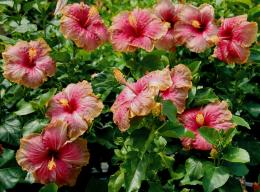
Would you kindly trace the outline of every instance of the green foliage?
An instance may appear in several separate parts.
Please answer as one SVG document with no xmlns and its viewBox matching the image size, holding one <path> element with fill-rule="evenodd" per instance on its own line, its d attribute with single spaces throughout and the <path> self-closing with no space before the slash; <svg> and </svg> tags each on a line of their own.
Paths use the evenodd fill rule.
<svg viewBox="0 0 260 192">
<path fill-rule="evenodd" d="M 10 189 L 14 191 L 19 190 L 19 183 L 29 183 L 33 181 L 30 174 L 26 175 L 16 163 L 15 156 L 21 138 L 32 133 L 40 133 L 50 120 L 45 116 L 47 105 L 51 98 L 69 84 L 85 80 L 91 83 L 94 91 L 102 100 L 105 107 L 100 117 L 96 118 L 83 137 L 87 138 L 89 144 L 91 156 L 90 164 L 84 169 L 81 178 L 77 181 L 76 188 L 64 187 L 60 191 L 77 191 L 83 187 L 85 191 L 107 191 L 115 192 L 120 191 L 179 192 L 203 191 L 238 192 L 242 191 L 240 184 L 236 177 L 244 177 L 248 181 L 257 182 L 258 176 L 255 171 L 260 165 L 259 143 L 260 91 L 259 83 L 260 75 L 260 50 L 259 43 L 254 44 L 250 49 L 251 53 L 248 62 L 243 65 L 228 65 L 212 57 L 213 48 L 199 54 L 193 53 L 182 46 L 178 46 L 175 53 L 161 50 L 155 50 L 149 53 L 139 50 L 133 53 L 121 53 L 113 51 L 112 46 L 108 43 L 91 52 L 79 48 L 70 40 L 64 38 L 59 29 L 60 17 L 53 14 L 57 1 L 37 0 L 7 0 L 0 2 L 0 52 L 4 51 L 6 46 L 13 45 L 20 40 L 29 41 L 43 37 L 52 49 L 50 56 L 56 61 L 57 73 L 37 89 L 29 89 L 10 82 L 0 74 L 0 150 L 3 145 L 3 153 L 0 152 L 0 192 L 4 192 Z M 233 115 L 231 120 L 238 126 L 225 131 L 207 127 L 201 127 L 198 131 L 206 141 L 212 144 L 214 148 L 210 151 L 184 150 L 180 141 L 184 137 L 195 140 L 195 134 L 187 129 L 178 121 L 179 115 L 175 107 L 171 101 L 161 101 L 160 95 L 156 98 L 162 105 L 162 110 L 159 116 L 150 115 L 145 117 L 131 119 L 131 128 L 125 133 L 121 133 L 113 122 L 110 108 L 116 97 L 121 91 L 123 87 L 118 84 L 113 76 L 113 68 L 120 68 L 129 81 L 134 81 L 150 71 L 162 69 L 168 65 L 171 68 L 180 63 L 187 65 L 192 72 L 193 84 L 187 99 L 186 108 L 199 108 L 210 103 L 222 100 L 226 100 Z M 186 1 L 196 6 L 206 3 L 214 5 L 216 24 L 219 18 L 247 14 L 250 21 L 255 21 L 260 25 L 260 7 L 257 1 L 247 0 L 218 0 L 214 1 L 204 0 Z M 107 0 L 99 1 L 89 0 L 84 2 L 96 6 L 106 25 L 110 26 L 113 16 L 124 10 L 131 10 L 136 7 L 145 8 L 152 8 L 157 0 L 140 1 L 136 0 Z M 58 187 L 53 183 L 40 188 L 40 192 L 58 192 Z M 99 170 L 99 164 L 104 161 L 109 163 L 109 171 L 106 175 Z M 0 72 L 3 72 L 3 59 L 0 57 Z M 75 0 L 69 0 L 68 3 L 79 2 Z"/>
<path fill-rule="evenodd" d="M 51 184 L 46 185 L 39 190 L 39 192 L 57 192 L 58 190 L 58 186 L 54 183 L 49 183 Z"/>
<path fill-rule="evenodd" d="M 226 168 L 221 167 L 207 166 L 205 170 L 205 175 L 203 179 L 203 188 L 205 192 L 212 192 L 213 190 L 218 188 L 222 186 L 226 183 L 230 176 L 226 170 L 224 169 Z"/>
</svg>

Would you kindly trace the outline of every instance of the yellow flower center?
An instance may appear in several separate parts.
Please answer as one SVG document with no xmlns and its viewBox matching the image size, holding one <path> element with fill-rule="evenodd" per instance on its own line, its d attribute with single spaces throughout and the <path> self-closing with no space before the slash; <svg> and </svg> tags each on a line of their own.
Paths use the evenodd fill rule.
<svg viewBox="0 0 260 192">
<path fill-rule="evenodd" d="M 52 158 L 48 163 L 47 167 L 49 168 L 47 169 L 51 171 L 56 168 L 56 164 L 53 156 Z"/>
<path fill-rule="evenodd" d="M 136 17 L 132 14 L 130 13 L 128 17 L 129 24 L 133 27 L 135 28 L 137 26 L 137 22 Z"/>
<path fill-rule="evenodd" d="M 192 26 L 196 28 L 200 28 L 201 26 L 200 27 L 200 22 L 196 20 L 192 20 Z"/>
<path fill-rule="evenodd" d="M 68 102 L 69 103 L 67 99 L 63 98 L 59 100 L 60 104 L 64 106 L 68 106 Z"/>
<path fill-rule="evenodd" d="M 36 48 L 32 47 L 28 49 L 30 50 L 28 52 L 29 54 L 29 58 L 31 62 L 36 56 L 37 54 L 37 52 Z"/>
<path fill-rule="evenodd" d="M 203 126 L 204 122 L 204 117 L 202 113 L 200 111 L 196 116 L 196 122 L 199 126 Z"/>
</svg>

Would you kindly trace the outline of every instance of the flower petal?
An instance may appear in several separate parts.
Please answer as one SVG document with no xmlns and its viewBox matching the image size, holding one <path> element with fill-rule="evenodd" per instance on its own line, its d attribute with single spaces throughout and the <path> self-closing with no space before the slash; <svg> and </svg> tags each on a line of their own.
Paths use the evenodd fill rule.
<svg viewBox="0 0 260 192">
<path fill-rule="evenodd" d="M 218 129 L 222 129 L 226 130 L 235 126 L 231 121 L 232 117 L 232 113 L 228 110 L 228 104 L 224 101 L 220 102 L 219 102 L 208 104 L 203 110 L 203 112 L 205 124 L 206 126 Z"/>
<path fill-rule="evenodd" d="M 192 24 L 190 23 L 194 20 L 200 21 L 200 13 L 199 9 L 191 5 L 184 5 L 179 15 L 181 21 L 185 23 L 186 24 Z"/>
<path fill-rule="evenodd" d="M 44 144 L 43 144 L 41 135 L 37 134 L 32 134 L 28 136 L 21 139 L 20 142 L 20 147 L 16 154 L 16 159 L 18 163 L 22 168 L 24 170 L 31 172 L 35 171 L 36 169 L 40 167 L 43 161 L 47 158 L 48 158 L 48 152 Z"/>
<path fill-rule="evenodd" d="M 192 86 L 192 76 L 191 72 L 189 68 L 182 64 L 178 64 L 172 69 L 171 74 L 171 78 L 173 82 L 173 85 L 177 88 L 186 88 L 190 89 Z"/>
<path fill-rule="evenodd" d="M 64 34 L 65 38 L 73 40 L 77 46 L 83 48 L 88 51 L 91 51 L 95 49 L 106 41 L 108 40 L 108 32 L 97 10 L 94 6 L 90 7 L 83 3 L 75 3 L 70 5 L 65 6 L 62 12 L 63 15 L 61 19 L 60 31 Z"/>
<path fill-rule="evenodd" d="M 34 88 L 34 89 L 38 87 L 42 84 L 43 84 L 43 82 L 47 80 L 46 76 L 45 76 L 44 72 L 36 67 L 32 69 L 27 69 L 25 74 L 24 75 L 21 82 L 22 82 L 23 85 L 27 87 Z"/>
<path fill-rule="evenodd" d="M 45 147 L 47 147 L 52 150 L 58 150 L 64 145 L 68 138 L 67 137 L 67 126 L 66 122 L 65 122 L 57 120 L 55 121 L 53 121 L 46 126 L 42 134 L 42 141 Z"/>
<path fill-rule="evenodd" d="M 111 111 L 113 112 L 113 120 L 115 124 L 117 124 L 120 130 L 121 131 L 123 132 L 127 130 L 130 126 L 129 108 L 129 104 L 127 102 L 126 104 L 119 106 L 121 107 L 116 110 Z"/>
<path fill-rule="evenodd" d="M 199 8 L 200 13 L 201 17 L 200 19 L 202 23 L 208 23 L 214 20 L 214 9 L 211 5 L 207 4 L 202 4 Z"/>
<path fill-rule="evenodd" d="M 204 151 L 210 150 L 212 149 L 212 145 L 205 140 L 200 134 L 196 134 L 195 139 L 192 144 L 192 148 L 199 150 L 206 150 Z"/>
<path fill-rule="evenodd" d="M 142 48 L 148 52 L 151 52 L 153 50 L 154 46 L 153 41 L 148 37 L 139 37 L 134 39 L 130 42 L 130 44 L 128 45 L 135 47 L 137 47 Z"/>
<path fill-rule="evenodd" d="M 72 84 L 74 83 L 69 84 L 63 91 L 67 98 L 69 100 L 77 98 L 83 98 L 87 96 L 92 94 L 93 92 L 91 85 L 91 84 L 84 80 L 85 81 L 79 82 L 76 84 Z"/>
<path fill-rule="evenodd" d="M 171 100 L 176 107 L 177 108 L 177 112 L 180 114 L 184 111 L 186 103 L 186 99 L 188 98 L 188 93 L 189 89 L 185 88 L 177 88 L 174 86 L 167 90 L 163 92 L 162 91 L 162 96 L 163 100 Z"/>
<path fill-rule="evenodd" d="M 252 46 L 250 45 L 256 41 L 257 33 L 257 23 L 255 22 L 244 22 L 239 25 L 233 30 L 233 40 L 240 44 L 243 47 L 247 47 Z"/>
<path fill-rule="evenodd" d="M 196 122 L 196 117 L 197 115 L 200 111 L 201 110 L 197 108 L 195 109 L 190 109 L 186 111 L 185 111 L 178 117 L 179 121 L 183 124 L 185 128 L 191 131 L 195 132 L 197 131 L 199 127 Z"/>
<path fill-rule="evenodd" d="M 90 95 L 80 100 L 80 105 L 78 109 L 77 110 L 78 113 L 82 113 L 84 115 L 84 119 L 89 122 L 90 122 L 95 118 L 100 115 L 101 112 L 103 108 L 104 107 L 102 102 L 94 95 Z"/>
<path fill-rule="evenodd" d="M 61 148 L 59 152 L 59 157 L 61 160 L 74 166 L 80 166 L 80 167 L 84 166 L 88 164 L 90 155 L 87 148 L 87 140 L 80 138 L 78 138 L 78 139 L 71 143 L 68 143 Z"/>
</svg>

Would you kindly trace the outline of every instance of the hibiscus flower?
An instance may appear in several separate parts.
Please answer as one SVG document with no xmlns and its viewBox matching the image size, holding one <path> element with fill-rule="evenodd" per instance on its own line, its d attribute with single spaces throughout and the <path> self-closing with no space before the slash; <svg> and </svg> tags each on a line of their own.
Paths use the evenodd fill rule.
<svg viewBox="0 0 260 192">
<path fill-rule="evenodd" d="M 72 186 L 74 185 L 82 167 L 88 164 L 89 160 L 89 153 L 87 147 L 87 142 L 85 139 L 79 138 L 75 141 L 71 142 L 67 136 L 67 123 L 60 121 L 56 121 L 47 125 L 42 133 L 43 134 L 32 134 L 28 136 L 21 139 L 20 144 L 20 148 L 16 154 L 16 159 L 18 163 L 22 168 L 22 169 L 32 173 L 36 181 L 43 184 L 54 182 L 60 186 L 64 185 L 68 185 Z"/>
<path fill-rule="evenodd" d="M 172 84 L 170 73 L 170 69 L 166 68 L 161 71 L 159 70 L 151 72 L 146 75 L 138 80 L 137 82 L 133 83 L 129 83 L 125 80 L 120 72 L 116 70 L 115 75 L 119 82 L 126 86 L 120 94 L 119 94 L 111 108 L 111 110 L 113 113 L 113 120 L 118 126 L 121 131 L 126 131 L 130 126 L 130 119 L 136 116 L 145 116 L 149 114 L 156 105 L 155 96 L 159 95 L 159 91 L 167 90 Z"/>
<path fill-rule="evenodd" d="M 171 74 L 172 86 L 171 86 L 166 90 L 161 92 L 161 95 L 164 100 L 171 100 L 176 107 L 178 113 L 182 113 L 184 111 L 187 97 L 188 97 L 188 93 L 192 86 L 192 76 L 191 72 L 189 68 L 182 64 L 178 64 L 180 65 L 176 65 L 171 71 Z"/>
<path fill-rule="evenodd" d="M 28 42 L 22 41 L 17 42 L 14 46 L 8 46 L 2 54 L 4 63 L 3 66 L 4 73 L 3 74 L 5 78 L 11 81 L 22 85 L 26 87 L 32 88 L 36 88 L 43 84 L 47 79 L 47 77 L 50 77 L 54 75 L 56 70 L 56 66 L 55 63 L 49 55 L 48 55 L 51 49 L 48 45 L 43 39 L 38 39 L 40 40 L 32 41 Z"/>
<path fill-rule="evenodd" d="M 68 136 L 73 140 L 80 136 L 86 131 L 93 120 L 96 117 L 100 114 L 103 108 L 103 104 L 94 94 L 91 85 L 87 81 L 83 81 L 76 84 L 70 84 L 61 92 L 57 94 L 53 97 L 49 103 L 48 111 L 47 112 L 47 116 L 54 120 L 62 120 L 68 122 Z"/>
<path fill-rule="evenodd" d="M 219 102 L 211 103 L 201 108 L 190 109 L 183 112 L 179 117 L 180 122 L 182 123 L 187 130 L 192 131 L 195 135 L 195 139 L 189 138 L 182 138 L 182 143 L 184 147 L 190 149 L 192 148 L 200 150 L 210 150 L 213 146 L 207 142 L 199 133 L 198 129 L 201 127 L 206 126 L 214 129 L 221 130 L 221 129 L 226 130 L 235 126 L 231 121 L 232 117 L 232 113 L 228 110 L 228 104 L 224 101 L 221 102 Z"/>
<path fill-rule="evenodd" d="M 246 63 L 250 54 L 250 52 L 249 47 L 256 41 L 257 27 L 257 23 L 255 22 L 248 22 L 247 20 L 247 16 L 245 15 L 240 15 L 242 16 L 238 16 L 230 18 L 224 19 L 220 28 L 219 28 L 217 45 L 214 51 L 214 56 L 223 61 L 229 64 L 235 63 L 242 64 L 242 63 Z"/>
<path fill-rule="evenodd" d="M 178 4 L 179 5 L 174 5 L 171 0 L 162 0 L 155 6 L 154 10 L 156 15 L 164 22 L 168 23 L 169 27 L 167 33 L 158 40 L 155 45 L 157 49 L 163 49 L 171 51 L 175 51 L 175 46 L 177 42 L 176 41 L 174 37 L 174 27 L 175 23 L 179 20 L 178 15 L 180 13 L 182 5 Z"/>
<path fill-rule="evenodd" d="M 164 35 L 165 35 L 168 29 L 168 24 L 164 23 L 147 9 L 141 9 L 137 8 L 130 12 L 126 11 L 122 12 L 113 18 L 112 25 L 110 28 L 111 32 L 111 41 L 114 49 L 118 51 L 131 52 L 135 51 L 137 48 L 141 48 L 149 52 L 153 50 L 154 46 L 154 42 L 159 39 Z"/>
<path fill-rule="evenodd" d="M 179 15 L 179 21 L 175 24 L 174 31 L 174 36 L 176 40 L 179 44 L 185 44 L 190 51 L 199 53 L 205 51 L 209 47 L 213 45 L 215 41 L 217 32 L 217 28 L 214 22 L 214 9 L 211 5 L 203 4 L 198 8 L 191 5 L 185 5 L 182 9 Z"/>
<path fill-rule="evenodd" d="M 91 51 L 95 49 L 102 44 L 108 40 L 109 35 L 107 30 L 97 10 L 94 6 L 89 7 L 89 6 L 81 2 L 81 4 L 77 3 L 66 5 L 62 10 L 62 16 L 61 20 L 60 29 L 63 34 L 65 38 L 70 39 L 75 42 L 77 46 L 86 50 Z"/>
</svg>

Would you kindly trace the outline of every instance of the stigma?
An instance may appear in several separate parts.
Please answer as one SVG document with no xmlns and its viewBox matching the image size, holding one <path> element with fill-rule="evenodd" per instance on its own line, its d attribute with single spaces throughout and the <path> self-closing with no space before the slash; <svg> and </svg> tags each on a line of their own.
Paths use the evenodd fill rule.
<svg viewBox="0 0 260 192">
<path fill-rule="evenodd" d="M 63 98 L 59 100 L 59 103 L 63 106 L 68 106 L 68 100 L 64 98 Z"/>
<path fill-rule="evenodd" d="M 195 28 L 200 28 L 200 22 L 196 20 L 192 20 L 192 26 Z"/>
<path fill-rule="evenodd" d="M 56 164 L 53 156 L 52 159 L 49 161 L 47 166 L 49 171 L 51 171 L 56 168 Z"/>
<path fill-rule="evenodd" d="M 196 121 L 197 125 L 202 126 L 204 125 L 204 117 L 202 113 L 200 111 L 196 116 Z"/>
</svg>

